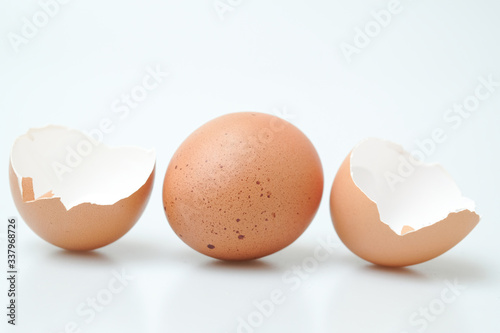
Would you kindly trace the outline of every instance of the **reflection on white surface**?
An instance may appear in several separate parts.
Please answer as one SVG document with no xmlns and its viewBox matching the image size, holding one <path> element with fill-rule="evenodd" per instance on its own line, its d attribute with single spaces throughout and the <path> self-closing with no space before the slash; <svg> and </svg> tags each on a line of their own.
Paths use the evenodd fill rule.
<svg viewBox="0 0 500 333">
<path fill-rule="evenodd" d="M 160 323 L 161 327 L 169 331 L 183 330 L 187 332 L 216 331 L 218 327 L 223 332 L 247 332 L 252 331 L 256 328 L 263 332 L 267 332 L 270 324 L 281 318 L 291 317 L 285 322 L 280 320 L 282 329 L 289 330 L 301 327 L 305 330 L 307 326 L 307 304 L 287 299 L 283 294 L 280 300 L 280 304 L 276 305 L 269 301 L 270 293 L 280 285 L 280 270 L 263 261 L 256 261 L 245 265 L 210 262 L 200 267 L 187 270 L 167 292 L 162 310 L 165 314 Z"/>
<path fill-rule="evenodd" d="M 25 265 L 21 271 L 20 294 L 20 314 L 18 327 L 24 331 L 53 332 L 103 332 L 108 328 L 113 331 L 118 329 L 139 331 L 145 324 L 137 314 L 141 311 L 141 300 L 132 270 L 120 266 L 107 256 L 98 252 L 80 253 L 73 253 L 52 248 L 47 252 L 37 255 L 37 260 L 32 262 L 29 266 Z"/>
</svg>

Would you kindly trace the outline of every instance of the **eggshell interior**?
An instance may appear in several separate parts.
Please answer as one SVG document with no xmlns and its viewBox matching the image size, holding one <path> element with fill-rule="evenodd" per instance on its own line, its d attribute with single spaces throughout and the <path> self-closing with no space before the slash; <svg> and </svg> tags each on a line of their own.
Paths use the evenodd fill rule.
<svg viewBox="0 0 500 333">
<path fill-rule="evenodd" d="M 475 211 L 475 205 L 473 201 L 463 196 L 458 187 L 446 171 L 439 164 L 424 164 L 419 162 L 400 146 L 388 141 L 377 139 L 370 139 L 362 142 L 354 149 L 351 158 L 351 172 L 354 182 L 364 194 L 377 205 L 381 221 L 386 224 L 398 235 L 418 230 L 442 220 L 451 213 L 466 210 Z"/>
<path fill-rule="evenodd" d="M 23 193 L 23 197 L 33 200 L 48 197 L 59 197 L 66 210 L 83 203 L 89 203 L 103 205 L 111 205 L 122 199 L 131 195 L 146 182 L 155 164 L 155 154 L 153 150 L 146 150 L 136 147 L 109 147 L 76 130 L 51 125 L 43 128 L 31 129 L 24 135 L 18 138 L 14 144 L 11 155 L 11 163 L 15 172 L 19 179 L 19 186 L 22 191 L 22 178 L 29 178 L 34 179 L 32 197 L 27 196 Z"/>
</svg>

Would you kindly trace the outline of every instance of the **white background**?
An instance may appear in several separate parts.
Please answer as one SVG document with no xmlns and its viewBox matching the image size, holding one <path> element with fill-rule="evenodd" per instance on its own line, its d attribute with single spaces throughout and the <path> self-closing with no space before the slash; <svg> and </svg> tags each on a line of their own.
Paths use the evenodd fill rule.
<svg viewBox="0 0 500 333">
<path fill-rule="evenodd" d="M 0 180 L 1 233 L 5 233 L 8 216 L 19 216 L 10 195 L 8 180 L 8 156 L 14 139 L 32 127 L 59 124 L 84 130 L 96 129 L 103 117 L 113 120 L 114 130 L 103 139 L 111 145 L 136 145 L 157 150 L 157 175 L 150 203 L 135 227 L 118 242 L 96 251 L 80 254 L 63 251 L 41 240 L 20 219 L 19 252 L 20 264 L 18 326 L 8 332 L 64 332 L 67 323 L 76 322 L 82 332 L 236 332 L 241 319 L 253 318 L 254 326 L 240 332 L 500 332 L 500 193 L 500 149 L 500 87 L 455 129 L 443 119 L 447 109 L 474 93 L 479 77 L 492 76 L 500 82 L 500 3 L 495 0 L 462 1 L 452 0 L 401 0 L 401 11 L 348 62 L 341 50 L 341 43 L 353 44 L 356 31 L 372 21 L 371 11 L 386 9 L 389 1 L 284 1 L 232 0 L 233 7 L 220 18 L 211 1 L 118 1 L 74 0 L 61 6 L 55 16 L 16 52 L 9 40 L 9 33 L 21 34 L 24 16 L 30 20 L 41 8 L 37 1 L 0 0 L 0 91 L 2 176 Z M 295 243 L 280 252 L 257 261 L 237 264 L 221 262 L 199 254 L 179 240 L 167 223 L 162 207 L 161 192 L 165 169 L 176 148 L 194 130 L 207 121 L 222 114 L 247 110 L 271 113 L 278 111 L 308 135 L 320 154 L 325 171 L 325 191 L 320 210 L 310 227 Z M 329 214 L 329 191 L 338 167 L 351 148 L 363 138 L 372 136 L 390 139 L 410 150 L 418 148 L 416 141 L 428 139 L 435 128 L 445 129 L 447 141 L 438 145 L 426 160 L 443 164 L 466 196 L 475 200 L 482 220 L 469 236 L 449 252 L 429 262 L 403 269 L 387 269 L 373 266 L 348 251 L 335 234 Z M 122 120 L 112 110 L 111 104 L 140 83 L 150 67 L 170 72 L 168 77 Z M 135 278 L 92 320 L 77 314 L 76 308 L 106 288 L 114 273 L 124 271 Z M 319 242 L 331 239 L 336 245 L 329 258 L 301 279 L 297 290 L 283 278 L 290 269 L 312 257 Z M 423 324 L 410 321 L 423 308 L 439 306 L 441 294 L 447 287 L 446 280 L 462 286 L 456 299 Z M 258 317 L 256 304 L 269 299 L 272 290 L 282 290 L 286 300 L 274 308 L 272 315 Z M 2 277 L 0 304 L 7 302 L 5 281 Z M 7 328 L 4 308 L 0 327 Z M 1 254 L 7 248 L 3 238 Z"/>
</svg>

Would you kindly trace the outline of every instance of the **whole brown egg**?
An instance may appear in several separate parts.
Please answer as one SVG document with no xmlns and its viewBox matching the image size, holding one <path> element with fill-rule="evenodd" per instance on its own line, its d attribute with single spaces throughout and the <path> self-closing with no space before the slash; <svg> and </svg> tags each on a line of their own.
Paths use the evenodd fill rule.
<svg viewBox="0 0 500 333">
<path fill-rule="evenodd" d="M 174 155 L 166 171 L 163 188 L 163 202 L 167 218 L 174 231 L 184 242 L 197 251 L 212 257 L 225 260 L 247 260 L 266 256 L 282 249 L 294 242 L 306 229 L 317 212 L 323 192 L 323 171 L 319 157 L 312 143 L 300 130 L 290 123 L 273 115 L 254 112 L 243 112 L 225 115 L 210 121 L 196 130 L 183 142 Z"/>
</svg>

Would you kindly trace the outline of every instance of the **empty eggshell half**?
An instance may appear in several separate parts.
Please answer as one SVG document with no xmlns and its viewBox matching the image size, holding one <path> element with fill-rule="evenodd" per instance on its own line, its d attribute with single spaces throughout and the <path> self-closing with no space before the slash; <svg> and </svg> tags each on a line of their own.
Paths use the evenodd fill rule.
<svg viewBox="0 0 500 333">
<path fill-rule="evenodd" d="M 479 223 L 479 217 L 475 212 L 475 205 L 473 201 L 462 196 L 456 184 L 441 166 L 436 164 L 422 164 L 400 146 L 390 142 L 378 139 L 367 139 L 358 144 L 345 159 L 336 176 L 331 190 L 330 205 L 332 219 L 336 230 L 340 238 L 349 249 L 360 257 L 375 264 L 390 266 L 404 266 L 416 264 L 432 259 L 446 252 L 462 240 Z"/>
<path fill-rule="evenodd" d="M 129 231 L 139 218 L 147 203 L 152 189 L 155 170 L 155 154 L 153 150 L 146 150 L 136 147 L 127 147 L 111 148 L 79 131 L 51 125 L 43 128 L 31 129 L 15 141 L 11 151 L 9 172 L 12 195 L 21 216 L 31 229 L 42 238 L 56 246 L 70 250 L 82 251 L 95 249 L 112 243 Z"/>
</svg>

